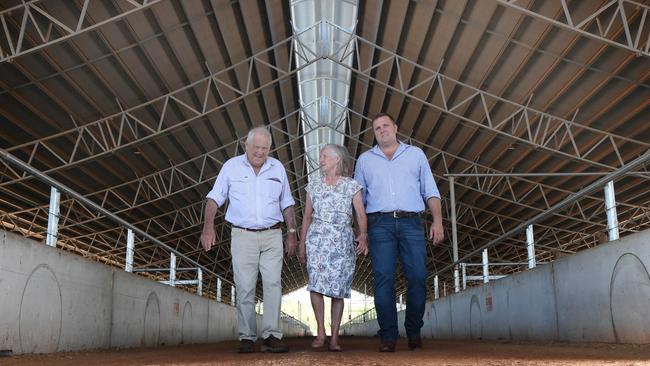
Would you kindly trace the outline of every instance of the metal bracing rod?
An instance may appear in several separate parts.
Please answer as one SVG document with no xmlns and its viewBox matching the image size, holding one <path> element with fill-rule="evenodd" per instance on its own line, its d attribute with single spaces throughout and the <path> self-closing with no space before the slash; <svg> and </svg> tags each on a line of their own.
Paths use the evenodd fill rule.
<svg viewBox="0 0 650 366">
<path fill-rule="evenodd" d="M 181 189 L 188 189 L 202 184 L 209 180 L 214 179 L 216 175 L 207 176 L 206 167 L 210 164 L 223 165 L 224 161 L 215 157 L 216 154 L 242 143 L 242 138 L 226 144 L 178 164 L 174 164 L 169 167 L 129 181 L 107 188 L 87 194 L 86 198 L 95 198 L 101 201 L 102 206 L 108 203 L 108 198 L 114 198 L 120 201 L 120 205 L 129 209 L 144 203 L 169 196 L 173 192 L 177 192 Z M 278 119 L 269 123 L 271 128 L 288 118 L 300 112 L 299 108 Z M 123 189 L 136 192 L 134 197 L 124 198 L 119 189 Z M 35 207 L 13 212 L 17 214 L 40 209 L 47 206 L 45 205 Z M 71 199 L 61 202 L 67 204 Z M 196 172 L 196 167 L 200 167 L 200 171 Z M 132 189 L 133 184 L 138 186 Z M 144 202 L 143 198 L 148 198 Z"/>
<path fill-rule="evenodd" d="M 118 209 L 113 211 L 114 214 L 126 212 L 135 208 L 150 204 L 161 199 L 165 199 L 177 194 L 194 188 L 213 180 L 216 178 L 216 174 L 208 177 L 203 177 L 200 181 L 196 182 L 181 184 L 174 190 L 172 184 L 175 180 L 170 181 L 169 184 L 165 184 L 169 189 L 163 194 L 159 196 L 137 204 L 134 204 L 125 208 Z M 89 223 L 96 220 L 101 219 L 101 217 L 94 217 L 94 216 L 84 221 L 72 223 L 64 228 L 68 228 Z M 294 158 L 294 160 L 301 159 L 304 155 L 304 153 Z M 276 151 L 285 145 L 279 145 L 272 151 Z M 152 195 L 150 191 L 148 195 Z M 159 226 L 164 227 L 164 224 Z M 146 220 L 151 223 L 152 221 Z"/>
<path fill-rule="evenodd" d="M 159 178 L 161 174 L 167 175 L 168 172 L 170 177 L 169 179 L 163 179 L 164 181 L 171 180 L 171 177 L 176 177 L 176 180 L 183 176 L 187 176 L 184 172 L 176 173 L 185 163 L 183 163 L 176 168 L 174 167 L 158 172 L 152 174 L 146 177 L 139 179 L 138 188 L 135 192 L 142 193 L 147 192 L 150 194 L 156 195 L 158 192 L 154 189 L 149 189 L 157 183 Z M 204 167 L 207 159 L 212 157 L 209 155 L 222 148 L 219 148 L 207 154 L 205 154 L 193 160 L 202 159 L 200 166 Z M 444 162 L 445 156 L 449 156 L 455 159 L 461 159 L 465 162 L 465 159 L 442 152 L 438 152 L 443 155 L 442 156 Z M 107 190 L 103 190 L 105 191 L 95 192 L 98 193 L 103 192 L 104 196 L 101 202 L 105 202 L 107 196 L 108 197 L 110 192 Z M 509 183 L 507 184 L 508 190 L 512 195 L 513 198 L 517 198 L 511 188 L 513 184 Z M 187 187 L 187 183 L 196 183 L 196 179 L 192 179 L 188 177 L 188 182 L 185 182 L 186 184 L 181 184 L 186 187 Z M 471 167 L 475 170 L 481 167 L 474 163 Z M 545 186 L 539 185 L 541 191 L 541 187 L 552 189 L 558 189 L 550 186 Z M 485 189 L 480 184 L 478 190 L 484 193 Z M 135 181 L 131 181 L 119 186 L 125 186 L 134 182 Z M 449 162 L 444 164 L 445 168 L 449 167 Z M 528 180 L 524 180 L 525 182 L 539 184 Z M 134 202 L 138 201 L 137 196 L 133 199 L 133 203 Z M 436 149 L 425 144 L 421 145 L 426 146 L 435 150 Z M 147 180 L 155 180 L 151 183 L 146 183 Z M 130 205 L 130 202 L 124 201 L 123 203 Z M 119 194 L 113 194 L 118 198 L 120 197 Z M 199 182 L 204 182 L 204 180 L 201 180 L 199 176 Z M 353 138 L 359 138 L 354 136 L 350 136 Z M 217 163 L 222 163 L 219 161 L 214 161 Z M 191 161 L 187 163 L 194 163 Z M 495 187 L 496 183 L 492 186 Z M 486 166 L 485 169 L 489 169 Z M 499 196 L 503 196 L 500 193 Z M 364 131 L 359 132 L 363 133 Z"/>
<path fill-rule="evenodd" d="M 527 265 L 530 263 L 526 262 L 491 262 L 490 261 L 489 266 L 503 266 L 510 267 Z M 481 263 L 462 263 L 467 267 L 481 267 L 484 265 Z M 541 264 L 547 264 L 545 263 L 538 263 Z"/>
<path fill-rule="evenodd" d="M 165 233 L 161 235 L 157 235 L 158 239 L 164 242 L 164 238 L 170 235 L 174 235 L 180 232 L 190 230 L 200 226 L 203 224 L 202 217 L 203 211 L 194 209 L 197 204 L 187 206 L 193 209 L 194 215 L 190 215 L 190 218 L 187 218 L 188 221 L 183 223 L 182 227 L 176 232 L 172 232 L 173 228 L 167 230 L 164 225 L 157 225 L 165 230 Z M 113 228 L 102 231 L 94 231 L 92 235 L 103 234 L 117 230 L 122 230 Z M 147 241 L 143 241 L 139 250 L 145 250 L 151 247 L 146 245 L 145 245 Z M 175 214 L 178 214 L 178 209 L 158 216 L 159 217 L 171 214 L 177 211 Z M 196 236 L 196 232 L 192 232 L 180 238 L 192 236 Z M 194 252 L 186 252 L 185 255 L 191 255 L 196 253 Z M 151 219 L 155 219 L 155 217 L 143 221 L 147 222 L 151 222 Z M 220 211 L 219 217 L 223 216 L 225 213 Z M 78 238 L 67 238 L 67 240 L 73 240 Z M 147 232 L 149 232 L 148 225 L 143 225 L 147 227 Z M 218 224 L 221 225 L 226 225 L 225 222 Z M 177 238 L 172 238 L 172 241 L 179 239 Z M 304 178 L 298 176 L 298 180 Z M 115 248 L 110 251 L 114 251 L 118 248 Z M 109 253 L 107 250 L 103 254 Z M 203 205 L 202 201 L 199 205 Z M 292 184 L 296 182 L 295 180 Z M 218 246 L 221 242 L 217 244 Z"/>
<path fill-rule="evenodd" d="M 418 86 L 407 89 L 393 86 L 370 75 L 370 71 L 379 65 L 373 65 L 363 70 L 361 65 L 350 67 L 336 60 L 332 61 L 353 71 L 361 79 L 366 79 L 393 91 L 422 103 L 422 104 L 453 116 L 463 121 L 506 137 L 536 147 L 544 149 L 558 155 L 568 157 L 610 170 L 616 168 L 602 163 L 590 160 L 587 157 L 595 148 L 604 144 L 621 156 L 615 140 L 635 144 L 645 148 L 650 148 L 649 143 L 604 131 L 540 111 L 489 93 L 449 77 L 404 58 L 367 40 L 357 36 L 355 40 L 359 43 L 365 44 L 389 55 L 395 63 L 405 63 L 421 71 L 425 78 L 418 85 L 429 82 L 436 83 L 440 91 L 444 96 L 445 81 L 449 84 L 453 84 L 452 88 L 458 87 L 463 88 L 471 93 L 470 97 L 452 106 L 447 105 L 447 99 L 440 105 L 421 99 L 412 93 Z M 482 106 L 486 117 L 484 121 L 476 121 L 454 112 L 455 109 L 472 101 L 475 98 Z M 573 130 L 593 134 L 596 145 L 582 147 L 586 152 L 582 153 L 580 148 L 576 145 Z M 491 117 L 488 106 L 491 103 L 503 103 L 515 111 L 504 118 Z M 506 130 L 524 130 L 523 137 L 506 132 Z M 571 147 L 571 152 L 561 151 L 566 144 Z M 624 162 L 619 159 L 621 166 Z M 385 58 L 380 63 L 386 62 Z"/>
<path fill-rule="evenodd" d="M 572 243 L 575 241 L 584 242 L 584 238 L 580 238 L 576 239 L 570 239 L 574 241 L 565 245 L 564 244 L 564 248 L 568 248 L 571 247 Z M 645 217 L 647 222 L 650 223 L 650 216 L 642 215 L 640 215 Z M 489 235 L 495 235 L 491 232 L 487 232 L 484 234 Z M 544 255 L 545 254 L 541 253 L 538 255 L 541 259 Z M 590 234 L 589 236 L 593 238 L 596 234 Z M 573 247 L 572 249 L 578 250 L 580 248 L 578 247 Z M 557 243 L 562 241 L 556 237 L 556 238 Z M 561 251 L 565 251 L 565 249 L 561 249 Z M 540 246 L 538 247 L 542 247 L 544 246 Z M 630 219 L 633 220 L 634 218 Z M 520 247 L 523 248 L 523 246 Z"/>
<path fill-rule="evenodd" d="M 292 59 L 289 55 L 286 70 L 262 60 L 263 55 L 283 47 L 293 48 L 293 41 L 300 34 L 289 37 L 239 62 L 171 92 L 146 102 L 93 122 L 46 137 L 10 148 L 9 153 L 21 148 L 31 152 L 28 163 L 33 160 L 38 151 L 45 149 L 44 153 L 52 155 L 67 166 L 75 162 L 85 161 L 123 147 L 132 145 L 170 131 L 241 100 L 245 97 L 256 93 L 265 87 L 273 84 L 293 75 L 317 61 L 316 59 L 293 69 Z M 244 64 L 250 70 L 255 64 L 258 69 L 263 66 L 270 71 L 278 73 L 279 77 L 251 90 L 250 73 L 243 89 L 235 85 L 230 85 L 219 76 L 225 76 L 232 71 L 242 67 Z M 170 102 L 180 109 L 192 114 L 191 118 L 181 121 L 171 120 L 164 123 L 165 112 Z M 69 136 L 71 141 L 75 141 L 69 153 L 57 155 L 55 147 L 48 147 L 46 143 L 51 140 L 59 139 Z M 205 90 L 202 105 L 194 105 L 190 102 L 183 101 L 184 92 L 198 88 Z M 161 116 L 144 121 L 136 117 L 138 110 L 144 109 L 162 104 Z M 212 109 L 209 96 L 218 101 L 225 92 L 239 96 Z M 124 137 L 129 137 L 134 141 L 124 142 Z M 140 136 L 136 135 L 138 125 L 141 129 Z M 80 160 L 73 160 L 78 156 L 86 156 Z M 217 89 L 215 94 L 211 88 Z M 120 131 L 117 135 L 112 131 Z M 45 174 L 54 170 L 50 169 Z"/>
<path fill-rule="evenodd" d="M 464 187 L 484 193 L 490 194 L 495 198 L 500 199 L 505 195 L 511 197 L 511 202 L 521 205 L 527 208 L 536 208 L 529 205 L 524 205 L 519 201 L 524 199 L 531 193 L 538 189 L 543 196 L 546 210 L 551 207 L 544 193 L 544 189 L 551 190 L 563 193 L 567 195 L 573 194 L 574 192 L 560 188 L 537 182 L 521 177 L 508 177 L 507 173 L 501 172 L 487 166 L 483 166 L 474 161 L 469 160 L 459 156 L 454 155 L 400 133 L 397 134 L 401 137 L 409 140 L 409 142 L 417 146 L 424 147 L 436 153 L 428 157 L 430 162 L 439 157 L 442 161 L 445 171 L 442 176 L 443 178 L 454 175 L 460 177 L 464 176 L 466 172 L 471 171 L 477 174 L 485 174 L 479 172 L 493 172 L 496 174 L 504 174 L 503 180 L 490 181 L 489 183 L 483 182 L 478 179 L 469 181 L 476 184 L 461 185 Z M 513 188 L 517 182 L 522 182 L 534 186 L 524 195 L 517 195 Z M 449 167 L 453 160 L 457 160 L 467 165 L 462 173 L 457 174 L 449 172 Z M 355 135 L 346 135 L 347 137 L 355 139 L 360 143 L 365 145 L 365 143 L 357 138 L 369 129 L 366 129 Z M 370 120 L 370 119 L 350 109 L 348 112 L 361 119 Z M 644 206 L 620 202 L 619 206 L 625 205 L 625 206 L 648 209 Z M 604 200 L 600 197 L 590 196 L 584 197 L 601 202 Z M 496 188 L 500 188 L 502 184 L 501 190 L 495 194 Z"/>
<path fill-rule="evenodd" d="M 564 15 L 557 19 L 552 18 L 520 5 L 514 0 L 496 0 L 502 5 L 522 12 L 530 16 L 543 20 L 552 24 L 578 33 L 584 36 L 601 41 L 620 48 L 633 52 L 638 55 L 650 56 L 650 41 L 647 37 L 647 31 L 649 24 L 648 14 L 650 10 L 650 6 L 632 0 L 615 0 L 606 2 L 589 15 L 582 15 L 581 19 L 576 18 L 577 14 L 566 4 L 566 0 L 560 0 Z M 617 21 L 622 23 L 625 32 L 624 43 L 610 37 L 611 25 Z M 641 18 L 636 30 L 632 29 L 633 19 L 641 11 Z M 634 9 L 634 14 L 628 17 L 626 13 L 626 4 L 629 9 Z M 596 26 L 592 25 L 595 21 Z"/>
<path fill-rule="evenodd" d="M 28 163 L 37 158 L 38 152 L 52 156 L 61 164 L 44 172 L 50 173 L 104 156 L 130 146 L 136 145 L 153 138 L 170 132 L 208 115 L 221 110 L 259 92 L 269 86 L 291 77 L 318 60 L 313 60 L 306 64 L 292 69 L 291 61 L 286 71 L 259 60 L 261 54 L 272 51 L 291 41 L 292 36 L 269 48 L 225 69 L 164 95 L 105 118 L 34 141 L 12 147 L 7 151 L 25 150 L 30 152 Z M 248 85 L 241 91 L 237 86 L 229 85 L 219 77 L 236 69 L 242 65 L 262 65 L 277 73 L 279 77 L 253 88 Z M 196 88 L 204 90 L 204 98 L 201 105 L 196 105 L 183 101 L 182 95 L 188 90 Z M 166 111 L 170 104 L 192 116 L 181 121 L 173 120 L 165 121 Z M 162 110 L 159 117 L 146 119 L 138 111 L 144 109 L 147 114 L 147 109 L 162 104 Z M 57 153 L 58 147 L 53 144 L 57 142 L 67 142 L 68 151 Z M 23 176 L 7 182 L 0 183 L 0 186 L 28 179 Z M 220 103 L 210 102 L 221 100 L 226 92 L 232 97 L 227 101 Z M 54 146 L 47 146 L 50 142 Z"/>
<path fill-rule="evenodd" d="M 465 262 L 470 258 L 482 250 L 489 248 L 510 237 L 520 232 L 528 226 L 542 221 L 553 215 L 558 211 L 577 200 L 602 187 L 609 181 L 613 181 L 631 171 L 650 162 L 650 148 L 645 153 L 627 164 L 608 175 L 599 179 L 580 191 L 571 195 L 555 205 L 548 210 L 543 212 L 512 229 L 506 233 L 474 250 L 470 253 L 461 258 L 458 262 Z M 441 270 L 438 271 L 434 274 L 443 273 L 458 263 L 455 262 L 446 266 Z"/>
<path fill-rule="evenodd" d="M 217 277 L 217 274 L 205 268 L 197 262 L 181 253 L 142 230 L 105 209 L 81 195 L 65 185 L 46 175 L 15 157 L 3 149 L 0 149 L 0 158 L 10 164 L 15 166 L 20 169 L 23 170 L 36 177 L 41 181 L 60 190 L 73 197 L 84 205 L 96 211 L 118 224 L 130 229 L 141 238 L 145 238 L 154 243 L 159 247 L 179 257 L 197 267 L 201 268 L 207 273 Z"/>
<path fill-rule="evenodd" d="M 217 151 L 238 144 L 239 139 L 212 151 L 190 160 L 144 177 L 127 182 L 114 187 L 89 194 L 88 198 L 95 196 L 101 201 L 101 206 L 105 207 L 109 203 L 108 198 L 115 198 L 119 200 L 120 208 L 113 212 L 121 213 L 171 196 L 178 193 L 192 189 L 216 178 L 216 173 L 209 175 L 204 171 L 208 161 L 222 166 L 223 162 L 211 156 Z M 133 184 L 137 184 L 135 196 L 128 199 L 122 198 L 119 189 L 123 187 L 128 187 Z M 187 165 L 191 168 L 197 165 L 201 167 L 200 171 L 194 173 L 199 175 L 195 177 L 185 171 L 194 169 L 184 169 Z M 20 213 L 38 211 L 43 206 L 22 210 L 15 213 Z M 75 223 L 74 225 L 83 224 L 101 217 L 92 216 L 91 220 Z M 276 147 L 273 151 L 277 151 L 288 144 L 283 144 Z M 281 123 L 284 117 L 272 122 L 272 124 Z M 72 203 L 72 199 L 64 200 L 64 204 Z"/>
<path fill-rule="evenodd" d="M 196 226 L 202 225 L 202 220 L 203 210 L 195 208 L 198 206 L 202 208 L 203 202 L 199 202 L 186 207 L 170 211 L 151 218 L 134 223 L 145 227 L 148 233 L 151 222 L 152 223 L 158 218 L 171 215 L 175 215 L 172 226 L 171 228 L 167 228 L 164 224 L 157 224 L 157 227 L 162 228 L 165 232 L 162 236 L 158 235 L 156 236 L 160 239 L 178 232 L 185 231 Z M 111 228 L 103 231 L 93 231 L 93 235 L 102 234 L 122 229 Z M 176 232 L 174 226 L 178 221 L 179 214 L 186 220 L 177 224 L 181 226 Z M 78 237 L 73 237 L 66 239 L 70 240 L 74 240 Z M 69 228 L 77 225 L 77 223 L 73 223 Z M 219 217 L 223 216 L 223 212 L 220 212 Z M 305 178 L 298 176 L 297 180 Z M 188 211 L 188 214 L 183 214 L 184 211 Z M 296 181 L 292 181 L 291 184 L 298 182 Z M 146 249 L 148 247 L 142 247 L 142 249 Z M 296 158 L 299 159 L 301 155 Z"/>
<path fill-rule="evenodd" d="M 490 234 L 489 230 L 488 232 L 484 232 L 487 234 Z M 640 215 L 643 216 L 645 215 Z M 471 228 L 470 227 L 470 229 L 471 229 Z M 109 241 L 110 241 L 110 240 L 109 239 Z"/>
<path fill-rule="evenodd" d="M 525 172 L 519 173 L 501 173 L 495 172 L 493 173 L 452 173 L 444 174 L 445 177 L 555 177 L 594 176 L 603 176 L 608 174 L 611 172 L 557 172 L 535 173 L 529 173 Z M 642 175 L 647 174 L 647 172 L 639 171 L 626 173 L 626 175 Z"/>
<path fill-rule="evenodd" d="M 461 186 L 484 193 L 491 195 L 494 198 L 501 199 L 505 196 L 512 197 L 510 202 L 529 208 L 536 209 L 541 211 L 542 209 L 532 206 L 524 204 L 522 201 L 532 193 L 538 190 L 542 196 L 546 209 L 550 208 L 551 206 L 546 197 L 545 190 L 554 190 L 569 195 L 575 192 L 519 177 L 510 177 L 506 175 L 496 180 L 479 179 L 479 178 L 470 180 L 467 185 L 461 184 Z M 409 139 L 411 143 L 434 151 L 436 153 L 429 157 L 429 161 L 432 161 L 438 157 L 442 159 L 443 166 L 445 170 L 443 177 L 454 175 L 448 170 L 452 160 L 458 160 L 468 166 L 462 172 L 455 176 L 462 177 L 466 172 L 471 171 L 477 174 L 484 174 L 478 172 L 493 172 L 496 174 L 507 174 L 494 169 L 446 152 L 435 147 L 404 135 L 399 134 L 400 137 Z M 523 182 L 533 186 L 524 194 L 517 195 L 513 188 L 517 182 Z M 644 209 L 648 208 L 644 206 L 628 203 L 619 203 L 619 206 L 626 206 Z M 590 196 L 584 197 L 594 201 L 603 202 L 602 197 Z M 359 118 L 370 120 L 370 119 L 351 110 L 349 112 Z M 365 130 L 360 132 L 357 136 L 363 134 Z M 579 207 L 580 211 L 584 210 Z"/>
<path fill-rule="evenodd" d="M 116 6 L 118 13 L 108 18 L 93 24 L 88 24 L 87 15 L 87 10 L 90 0 L 85 0 L 79 13 L 74 15 L 75 24 L 71 25 L 66 21 L 59 19 L 39 4 L 40 0 L 32 0 L 1 11 L 0 18 L 1 25 L 0 30 L 0 36 L 7 44 L 9 49 L 0 49 L 0 63 L 10 61 L 15 58 L 66 40 L 120 19 L 158 3 L 161 0 L 146 0 L 141 3 L 134 1 L 128 1 L 123 4 L 131 4 L 129 9 L 123 10 Z M 16 34 L 12 34 L 7 27 L 7 19 L 13 14 L 18 14 L 22 20 Z M 27 44 L 23 41 L 29 28 L 35 28 L 42 43 L 33 45 Z M 36 21 L 35 15 L 46 23 Z M 41 29 L 41 24 L 46 25 L 48 29 Z M 59 32 L 51 32 L 54 27 Z"/>
</svg>

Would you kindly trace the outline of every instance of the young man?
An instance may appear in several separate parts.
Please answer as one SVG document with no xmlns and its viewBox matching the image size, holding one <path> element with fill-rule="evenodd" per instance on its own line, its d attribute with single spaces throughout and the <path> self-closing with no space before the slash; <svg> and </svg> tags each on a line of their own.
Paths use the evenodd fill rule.
<svg viewBox="0 0 650 366">
<path fill-rule="evenodd" d="M 422 150 L 414 146 L 397 141 L 397 125 L 390 115 L 382 113 L 373 118 L 373 130 L 378 144 L 358 158 L 354 177 L 363 187 L 368 223 L 369 247 L 374 278 L 375 304 L 379 324 L 380 352 L 394 352 L 396 343 L 399 336 L 397 322 L 396 300 L 394 284 L 398 255 L 408 282 L 405 327 L 408 338 L 408 345 L 411 350 L 422 349 L 421 331 L 426 299 L 427 256 L 423 221 L 421 217 L 425 209 L 425 201 L 433 216 L 433 222 L 427 235 L 434 245 L 443 240 L 444 234 L 442 223 L 440 195 L 426 157 Z"/>
</svg>

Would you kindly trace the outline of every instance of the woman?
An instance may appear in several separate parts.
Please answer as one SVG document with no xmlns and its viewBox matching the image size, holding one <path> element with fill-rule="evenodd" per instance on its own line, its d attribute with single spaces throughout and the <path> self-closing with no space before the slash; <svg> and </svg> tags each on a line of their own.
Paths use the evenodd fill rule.
<svg viewBox="0 0 650 366">
<path fill-rule="evenodd" d="M 320 150 L 320 164 L 322 176 L 308 183 L 305 209 L 302 223 L 299 256 L 301 262 L 306 263 L 309 280 L 308 288 L 317 323 L 317 335 L 312 344 L 312 348 L 323 348 L 327 341 L 324 325 L 324 296 L 331 297 L 331 336 L 328 347 L 329 351 L 342 351 L 338 341 L 338 336 L 344 305 L 343 298 L 350 298 L 352 280 L 357 254 L 368 255 L 367 223 L 360 185 L 350 177 L 350 159 L 346 149 L 339 145 L 327 145 Z M 359 233 L 356 238 L 357 246 L 354 246 L 355 239 L 352 227 L 352 210 L 354 206 Z"/>
</svg>

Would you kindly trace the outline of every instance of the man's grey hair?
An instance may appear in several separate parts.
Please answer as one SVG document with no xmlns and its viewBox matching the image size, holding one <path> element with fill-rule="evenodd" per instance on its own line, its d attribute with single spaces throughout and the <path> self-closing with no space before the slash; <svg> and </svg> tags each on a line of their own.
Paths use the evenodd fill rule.
<svg viewBox="0 0 650 366">
<path fill-rule="evenodd" d="M 341 176 L 351 176 L 351 160 L 350 155 L 347 149 L 343 146 L 336 144 L 326 144 L 321 150 L 321 152 L 327 149 L 336 155 L 339 159 L 336 168 L 337 173 Z"/>
<path fill-rule="evenodd" d="M 268 127 L 264 126 L 259 126 L 254 128 L 249 131 L 247 136 L 246 143 L 248 145 L 250 144 L 255 134 L 256 135 L 268 136 L 269 140 L 269 146 L 273 145 L 272 144 L 272 136 L 270 132 Z"/>
</svg>

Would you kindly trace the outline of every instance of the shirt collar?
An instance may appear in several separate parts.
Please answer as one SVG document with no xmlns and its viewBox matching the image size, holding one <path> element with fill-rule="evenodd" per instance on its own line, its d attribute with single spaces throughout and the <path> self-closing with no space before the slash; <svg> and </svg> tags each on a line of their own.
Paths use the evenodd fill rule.
<svg viewBox="0 0 650 366">
<path fill-rule="evenodd" d="M 393 157 L 393 160 L 397 157 L 409 147 L 409 145 L 402 142 L 398 140 L 399 145 Z M 386 156 L 381 149 L 377 143 L 370 151 L 377 155 L 387 159 Z"/>
<path fill-rule="evenodd" d="M 265 171 L 269 169 L 275 165 L 275 161 L 269 156 L 267 156 L 266 160 L 262 166 L 258 175 L 262 174 Z M 248 160 L 246 155 L 245 153 L 241 155 L 240 155 L 243 164 L 252 170 L 254 169 Z"/>
</svg>

